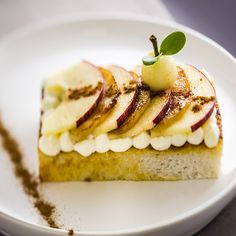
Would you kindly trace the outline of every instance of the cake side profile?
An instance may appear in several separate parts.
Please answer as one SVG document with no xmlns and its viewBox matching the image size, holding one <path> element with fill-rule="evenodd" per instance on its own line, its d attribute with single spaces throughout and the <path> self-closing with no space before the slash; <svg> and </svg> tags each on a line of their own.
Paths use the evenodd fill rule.
<svg viewBox="0 0 236 236">
<path fill-rule="evenodd" d="M 89 158 L 85 157 L 74 151 L 67 153 L 62 152 L 56 156 L 52 157 L 44 154 L 39 150 L 40 176 L 42 181 L 90 181 L 113 180 L 133 180 L 137 181 L 146 180 L 172 180 L 200 179 L 217 178 L 218 176 L 220 164 L 220 159 L 222 152 L 222 140 L 220 140 L 216 147 L 209 149 L 204 144 L 196 146 L 187 143 L 183 148 L 172 147 L 164 152 L 155 150 L 149 147 L 143 150 L 139 150 L 134 148 L 129 149 L 125 153 L 121 152 L 117 153 L 110 151 L 103 153 L 93 153 Z"/>
<path fill-rule="evenodd" d="M 181 50 L 185 43 L 185 35 L 180 32 L 174 32 L 163 40 L 159 49 L 155 36 L 149 37 L 155 50 L 143 59 L 143 66 L 137 66 L 133 71 L 129 71 L 119 66 L 98 67 L 87 61 L 83 61 L 78 64 L 51 76 L 46 80 L 43 86 L 41 121 L 38 150 L 40 175 L 41 181 L 73 181 L 118 180 L 176 180 L 218 178 L 223 145 L 222 122 L 213 79 L 206 72 L 187 64 L 177 64 L 171 56 Z"/>
</svg>

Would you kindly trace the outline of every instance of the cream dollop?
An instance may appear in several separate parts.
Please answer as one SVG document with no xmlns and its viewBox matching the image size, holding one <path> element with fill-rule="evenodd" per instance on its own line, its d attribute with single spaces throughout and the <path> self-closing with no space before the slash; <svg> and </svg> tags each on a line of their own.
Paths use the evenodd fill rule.
<svg viewBox="0 0 236 236">
<path fill-rule="evenodd" d="M 220 134 L 220 132 L 219 128 L 217 124 L 217 120 L 216 120 L 215 116 L 216 115 L 212 116 L 211 117 L 203 127 L 204 131 L 204 141 L 205 145 L 209 148 L 212 148 L 216 146 L 218 142 Z"/>
<path fill-rule="evenodd" d="M 74 146 L 74 150 L 79 153 L 83 156 L 87 157 L 88 156 L 89 156 L 96 151 L 95 146 L 95 141 L 92 139 L 88 139 L 84 140 L 75 144 Z"/>
<path fill-rule="evenodd" d="M 73 149 L 74 144 L 72 140 L 68 131 L 65 132 L 61 134 L 59 139 L 60 141 L 60 146 L 62 151 L 65 152 L 71 152 Z"/>
<path fill-rule="evenodd" d="M 156 150 L 162 151 L 168 149 L 171 145 L 171 137 L 169 136 L 161 136 L 159 137 L 151 138 L 151 141 L 150 142 L 152 147 Z"/>
<path fill-rule="evenodd" d="M 133 146 L 138 149 L 143 149 L 147 147 L 150 143 L 150 137 L 148 133 L 147 132 L 144 132 L 140 133 L 140 134 L 133 137 Z"/>
<path fill-rule="evenodd" d="M 39 140 L 39 147 L 40 151 L 41 151 L 45 154 L 49 156 L 55 156 L 59 153 L 61 149 L 59 139 L 57 136 L 41 136 Z"/>
<path fill-rule="evenodd" d="M 171 144 L 177 147 L 181 147 L 182 146 L 186 143 L 187 139 L 187 136 L 184 134 L 178 134 L 171 136 Z"/>
<path fill-rule="evenodd" d="M 102 134 L 100 135 L 95 138 L 95 143 L 96 151 L 99 153 L 103 153 L 107 152 L 110 148 L 110 141 L 107 134 Z"/>
<path fill-rule="evenodd" d="M 110 140 L 110 150 L 114 151 L 115 152 L 124 152 L 128 150 L 132 145 L 132 138 L 121 138 L 117 139 L 114 139 Z"/>
<path fill-rule="evenodd" d="M 199 128 L 195 131 L 191 133 L 187 136 L 187 140 L 190 144 L 194 145 L 198 145 L 203 141 L 204 137 L 204 132 L 202 128 L 201 127 Z"/>
</svg>

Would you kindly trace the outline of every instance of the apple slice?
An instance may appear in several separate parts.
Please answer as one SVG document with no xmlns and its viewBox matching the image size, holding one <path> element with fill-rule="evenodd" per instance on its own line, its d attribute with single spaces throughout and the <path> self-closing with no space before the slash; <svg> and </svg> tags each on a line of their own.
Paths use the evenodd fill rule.
<svg viewBox="0 0 236 236">
<path fill-rule="evenodd" d="M 177 69 L 178 75 L 177 79 L 171 87 L 171 95 L 170 106 L 162 122 L 169 122 L 173 119 L 176 118 L 177 114 L 181 113 L 187 106 L 190 102 L 190 85 L 183 70 L 183 69 L 178 66 Z M 148 91 L 144 91 L 140 91 L 140 94 L 137 100 L 137 109 L 133 112 L 122 126 L 118 129 L 113 131 L 110 135 L 112 137 L 116 137 L 116 135 L 120 136 L 119 135 L 126 132 L 132 128 L 136 123 L 138 119 L 142 114 L 147 107 L 148 107 L 149 101 L 147 101 L 149 97 Z M 136 66 L 134 70 L 130 72 L 137 77 L 141 75 L 141 66 Z"/>
<path fill-rule="evenodd" d="M 63 101 L 59 106 L 48 115 L 47 115 L 43 121 L 42 126 L 42 134 L 46 136 L 48 135 L 52 135 L 57 134 L 71 129 L 81 124 L 93 113 L 97 106 L 102 96 L 102 90 L 100 90 L 94 95 L 86 97 L 81 97 L 80 99 L 74 100 Z"/>
<path fill-rule="evenodd" d="M 44 90 L 46 94 L 49 93 L 56 94 L 66 92 L 70 89 L 71 90 L 72 90 L 85 87 L 96 87 L 99 82 L 103 84 L 103 78 L 100 72 L 97 67 L 96 67 L 92 64 L 86 61 L 83 61 L 61 72 L 59 72 L 49 77 L 45 82 L 44 86 Z"/>
<path fill-rule="evenodd" d="M 178 119 L 184 112 L 186 108 L 190 105 L 191 99 L 191 93 L 190 84 L 183 69 L 178 66 L 177 68 L 178 72 L 178 76 L 176 80 L 173 84 L 171 88 L 171 93 L 172 95 L 170 107 L 165 117 L 161 123 L 160 125 L 169 123 L 173 122 L 173 119 Z"/>
<path fill-rule="evenodd" d="M 128 117 L 124 123 L 117 129 L 113 131 L 112 130 L 112 134 L 120 136 L 119 135 L 126 132 L 132 128 L 136 123 L 148 106 L 150 102 L 150 88 L 145 85 L 141 83 L 140 83 L 138 87 L 138 95 L 135 103 L 133 112 Z"/>
<path fill-rule="evenodd" d="M 126 132 L 119 135 L 121 137 L 131 137 L 136 135 L 144 131 L 152 129 L 155 126 L 164 118 L 169 108 L 171 99 L 171 89 L 167 89 L 166 91 L 160 92 L 155 96 L 152 98 L 148 106 L 140 118 L 133 127 Z M 113 134 L 110 135 L 112 138 L 115 137 Z"/>
<path fill-rule="evenodd" d="M 117 85 L 121 92 L 123 93 L 127 92 L 124 90 L 131 85 L 133 84 L 135 89 L 136 87 L 137 81 L 128 71 L 123 68 L 119 66 L 113 65 L 112 65 L 107 68 L 111 71 L 111 72 L 115 79 Z M 135 90 L 134 88 L 133 90 Z"/>
<path fill-rule="evenodd" d="M 187 108 L 182 116 L 178 119 L 170 124 L 166 125 L 161 125 L 156 127 L 150 132 L 153 137 L 164 135 L 187 134 L 193 132 L 203 125 L 207 121 L 211 115 L 213 111 L 215 106 L 216 98 L 215 90 L 211 83 L 205 75 L 200 71 L 196 68 L 190 65 L 185 65 L 183 68 L 189 81 L 192 93 L 192 99 L 191 103 Z"/>
<path fill-rule="evenodd" d="M 122 68 L 118 66 L 110 66 L 109 69 L 114 77 L 117 85 L 121 93 L 117 100 L 117 102 L 115 106 L 111 111 L 109 115 L 100 125 L 95 128 L 93 133 L 95 136 L 99 135 L 103 133 L 106 133 L 119 127 L 123 124 L 129 115 L 133 112 L 136 102 L 138 95 L 138 85 L 137 87 L 138 82 L 129 72 Z"/>
<path fill-rule="evenodd" d="M 55 134 L 80 126 L 83 122 L 87 120 L 95 110 L 102 97 L 104 88 L 103 85 L 103 78 L 101 73 L 98 68 L 91 64 L 84 61 L 76 66 L 65 71 L 46 81 L 44 88 L 50 91 L 60 88 L 63 92 L 62 101 L 49 115 L 44 118 L 42 125 L 42 135 L 51 135 Z"/>
<path fill-rule="evenodd" d="M 117 99 L 119 95 L 119 91 L 116 83 L 115 80 L 110 71 L 100 67 L 99 69 L 102 74 L 104 78 L 104 91 L 103 96 L 96 110 L 88 119 L 88 120 L 81 125 L 77 128 L 71 130 L 70 132 L 71 138 L 77 142 L 87 138 L 99 124 L 101 124 L 109 114 L 110 110 L 114 107 L 117 101 Z"/>
</svg>

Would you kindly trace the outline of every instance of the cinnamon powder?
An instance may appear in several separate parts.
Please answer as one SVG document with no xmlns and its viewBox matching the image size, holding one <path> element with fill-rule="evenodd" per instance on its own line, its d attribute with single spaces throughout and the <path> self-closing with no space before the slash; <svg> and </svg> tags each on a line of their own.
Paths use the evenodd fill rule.
<svg viewBox="0 0 236 236">
<path fill-rule="evenodd" d="M 74 233 L 73 229 L 69 229 L 68 232 L 68 236 L 73 236 L 74 234 Z"/>
<path fill-rule="evenodd" d="M 71 100 L 76 100 L 82 97 L 86 97 L 90 96 L 95 95 L 97 91 L 101 89 L 103 84 L 100 82 L 99 81 L 97 85 L 94 89 L 91 85 L 87 86 L 77 89 L 69 89 L 68 92 L 68 99 Z"/>
<path fill-rule="evenodd" d="M 33 203 L 35 207 L 43 218 L 48 224 L 51 228 L 60 228 L 57 224 L 54 219 L 55 211 L 55 206 L 51 203 L 47 202 L 40 193 L 38 189 L 39 187 L 39 182 L 38 178 L 33 175 L 25 166 L 23 162 L 23 156 L 18 145 L 17 141 L 13 138 L 9 132 L 4 126 L 0 119 L 0 135 L 2 138 L 2 143 L 4 148 L 9 155 L 10 160 L 13 165 L 14 173 L 21 183 L 24 191 L 28 196 L 32 197 Z"/>
</svg>

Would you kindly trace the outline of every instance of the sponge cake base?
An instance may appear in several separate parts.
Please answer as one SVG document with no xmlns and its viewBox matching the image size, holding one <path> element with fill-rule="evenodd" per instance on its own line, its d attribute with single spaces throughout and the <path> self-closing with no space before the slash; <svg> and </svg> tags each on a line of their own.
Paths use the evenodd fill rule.
<svg viewBox="0 0 236 236">
<path fill-rule="evenodd" d="M 76 152 L 72 152 L 66 153 L 62 152 L 53 157 L 48 156 L 39 151 L 40 177 L 42 181 L 90 181 L 113 180 L 132 180 L 136 181 L 147 180 L 174 180 L 197 179 L 217 178 L 219 173 L 220 159 L 222 152 L 223 141 L 221 138 L 216 147 L 209 149 L 203 144 L 196 146 L 187 143 L 181 147 L 172 147 L 164 151 L 157 151 L 151 148 L 152 147 L 141 150 L 132 148 L 125 152 L 120 153 L 109 151 L 105 153 L 95 153 L 88 157 L 84 157 Z"/>
</svg>

